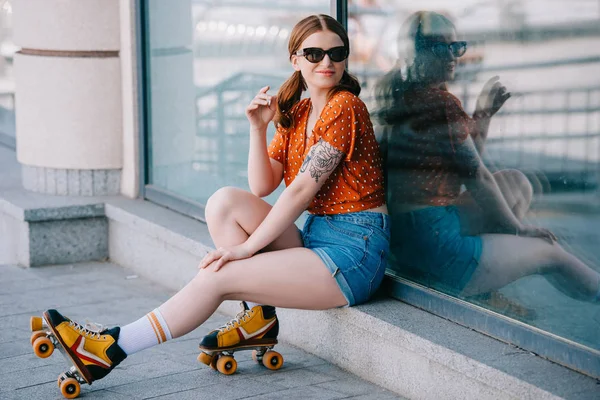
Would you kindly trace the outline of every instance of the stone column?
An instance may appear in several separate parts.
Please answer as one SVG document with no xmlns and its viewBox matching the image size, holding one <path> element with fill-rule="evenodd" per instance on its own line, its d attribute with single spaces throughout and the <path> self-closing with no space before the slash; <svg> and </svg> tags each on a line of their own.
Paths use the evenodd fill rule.
<svg viewBox="0 0 600 400">
<path fill-rule="evenodd" d="M 14 42 L 22 49 L 15 57 L 17 159 L 22 165 L 22 182 L 25 189 L 46 194 L 85 196 L 119 194 L 123 159 L 121 71 L 119 56 L 120 41 L 119 0 L 20 0 L 13 2 Z"/>
</svg>

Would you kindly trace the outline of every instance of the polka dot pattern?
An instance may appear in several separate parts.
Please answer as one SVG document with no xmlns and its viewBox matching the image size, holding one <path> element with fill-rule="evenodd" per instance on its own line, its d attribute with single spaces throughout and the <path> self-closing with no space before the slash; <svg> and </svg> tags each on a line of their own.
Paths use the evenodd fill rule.
<svg viewBox="0 0 600 400">
<path fill-rule="evenodd" d="M 464 142 L 469 136 L 476 138 L 475 122 L 467 115 L 461 105 L 460 100 L 446 90 L 434 88 L 428 88 L 406 92 L 404 98 L 407 108 L 406 113 L 409 117 L 408 130 L 406 125 L 398 124 L 390 136 L 390 152 L 388 156 L 388 176 L 390 180 L 389 191 L 392 198 L 403 203 L 442 206 L 453 204 L 459 195 L 464 173 L 461 161 L 456 158 L 457 146 Z"/>
<path fill-rule="evenodd" d="M 369 114 L 363 102 L 356 95 L 343 91 L 337 93 L 328 101 L 308 138 L 306 128 L 311 107 L 310 99 L 304 99 L 297 103 L 291 111 L 295 122 L 294 127 L 290 129 L 279 128 L 268 149 L 268 153 L 271 158 L 283 164 L 284 168 L 284 180 L 287 187 L 295 179 L 306 156 L 313 145 L 322 139 L 345 154 L 345 158 L 331 174 L 307 210 L 314 214 L 334 214 L 363 211 L 385 204 L 385 194 L 383 186 L 383 173 L 379 147 L 374 134 Z"/>
</svg>

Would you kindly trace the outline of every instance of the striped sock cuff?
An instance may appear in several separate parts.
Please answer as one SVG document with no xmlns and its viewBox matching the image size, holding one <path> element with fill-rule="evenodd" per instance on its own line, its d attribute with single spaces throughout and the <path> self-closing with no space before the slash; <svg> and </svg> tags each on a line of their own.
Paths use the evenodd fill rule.
<svg viewBox="0 0 600 400">
<path fill-rule="evenodd" d="M 151 312 L 146 315 L 153 329 L 159 344 L 162 343 L 173 338 L 166 323 L 163 317 L 158 308 L 156 308 Z"/>
</svg>

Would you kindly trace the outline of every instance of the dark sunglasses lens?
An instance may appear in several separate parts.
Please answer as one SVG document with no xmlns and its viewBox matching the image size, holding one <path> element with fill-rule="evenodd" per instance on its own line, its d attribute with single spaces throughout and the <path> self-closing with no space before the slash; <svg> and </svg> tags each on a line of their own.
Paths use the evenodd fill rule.
<svg viewBox="0 0 600 400">
<path fill-rule="evenodd" d="M 432 51 L 436 56 L 441 57 L 446 56 L 448 53 L 448 45 L 444 43 L 437 43 L 432 46 Z"/>
<path fill-rule="evenodd" d="M 345 47 L 338 47 L 331 49 L 329 52 L 330 58 L 331 56 L 331 61 L 337 62 L 344 61 L 348 56 L 348 52 Z"/>
<path fill-rule="evenodd" d="M 467 46 L 466 42 L 456 42 L 451 44 L 451 48 L 452 54 L 456 57 L 460 57 L 465 54 L 467 47 Z"/>
<path fill-rule="evenodd" d="M 335 62 L 340 62 L 346 59 L 347 57 L 347 51 L 345 47 L 338 47 L 331 49 L 329 53 L 331 60 Z"/>
<path fill-rule="evenodd" d="M 316 49 L 312 48 L 314 49 L 307 49 L 303 52 L 307 60 L 312 63 L 317 63 L 321 61 L 324 57 L 326 53 L 322 50 L 320 49 Z"/>
</svg>

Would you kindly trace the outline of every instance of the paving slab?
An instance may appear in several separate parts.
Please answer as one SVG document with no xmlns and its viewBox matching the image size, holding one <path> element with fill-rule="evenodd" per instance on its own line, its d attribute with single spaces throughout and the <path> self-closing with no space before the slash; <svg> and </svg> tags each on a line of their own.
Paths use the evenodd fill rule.
<svg viewBox="0 0 600 400">
<path fill-rule="evenodd" d="M 56 308 L 69 317 L 80 322 L 92 321 L 107 325 L 122 325 L 137 319 L 169 298 L 173 293 L 134 274 L 128 270 L 110 263 L 94 262 L 26 269 L 11 265 L 0 265 L 0 399 L 62 399 L 56 384 L 57 376 L 67 368 L 67 363 L 58 351 L 47 359 L 40 359 L 35 356 L 29 343 L 29 316 L 41 314 L 46 308 Z M 348 398 L 401 399 L 399 396 L 361 379 L 313 355 L 284 343 L 277 347 L 286 360 L 280 371 L 270 371 L 252 361 L 249 352 L 237 352 L 238 370 L 233 376 L 224 376 L 196 361 L 198 339 L 210 330 L 226 322 L 228 317 L 216 313 L 204 324 L 192 332 L 180 338 L 130 356 L 104 379 L 82 387 L 80 398 L 91 399 L 224 399 L 343 399 Z"/>
</svg>

